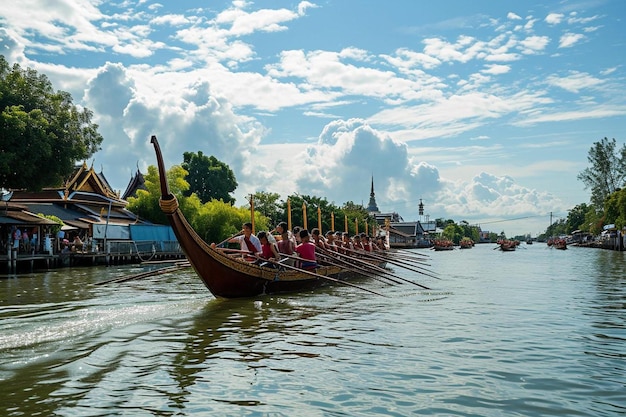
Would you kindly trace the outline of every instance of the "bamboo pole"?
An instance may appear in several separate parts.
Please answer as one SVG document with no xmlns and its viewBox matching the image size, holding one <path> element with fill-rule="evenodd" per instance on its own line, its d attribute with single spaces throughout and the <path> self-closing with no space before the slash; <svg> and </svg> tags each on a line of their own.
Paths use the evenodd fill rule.
<svg viewBox="0 0 626 417">
<path fill-rule="evenodd" d="M 321 235 L 323 236 L 322 228 L 321 213 L 321 209 L 318 205 L 317 209 L 318 227 L 320 234 Z"/>
<path fill-rule="evenodd" d="M 304 229 L 308 230 L 307 213 L 306 209 L 306 205 L 303 201 L 302 207 L 303 215 L 303 225 Z"/>
<path fill-rule="evenodd" d="M 291 207 L 291 203 L 289 197 L 287 200 L 287 208 L 288 230 L 291 231 L 292 229 L 292 224 Z"/>
</svg>

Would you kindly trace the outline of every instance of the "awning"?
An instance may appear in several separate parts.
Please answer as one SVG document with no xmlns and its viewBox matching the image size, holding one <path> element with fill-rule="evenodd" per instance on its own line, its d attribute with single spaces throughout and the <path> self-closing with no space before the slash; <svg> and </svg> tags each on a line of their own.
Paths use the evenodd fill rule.
<svg viewBox="0 0 626 417">
<path fill-rule="evenodd" d="M 63 220 L 64 224 L 67 225 L 72 226 L 78 229 L 89 229 L 90 225 L 90 224 L 84 221 L 78 220 Z"/>
<path fill-rule="evenodd" d="M 9 211 L 5 214 L 7 218 L 11 218 L 18 222 L 14 224 L 33 225 L 58 225 L 58 223 L 46 218 L 35 215 L 35 214 L 23 211 Z"/>
</svg>

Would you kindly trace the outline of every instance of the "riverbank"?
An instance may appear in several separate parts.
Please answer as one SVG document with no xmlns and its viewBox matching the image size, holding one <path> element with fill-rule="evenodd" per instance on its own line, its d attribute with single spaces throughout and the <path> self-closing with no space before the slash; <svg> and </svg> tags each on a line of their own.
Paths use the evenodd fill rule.
<svg viewBox="0 0 626 417">
<path fill-rule="evenodd" d="M 175 241 L 166 243 L 162 242 L 140 242 L 126 241 L 124 242 L 110 242 L 107 251 L 74 251 L 54 253 L 26 253 L 15 250 L 9 250 L 7 254 L 0 255 L 0 270 L 8 274 L 31 273 L 36 271 L 75 266 L 103 266 L 134 264 L 150 261 L 185 259 L 185 255 Z"/>
</svg>

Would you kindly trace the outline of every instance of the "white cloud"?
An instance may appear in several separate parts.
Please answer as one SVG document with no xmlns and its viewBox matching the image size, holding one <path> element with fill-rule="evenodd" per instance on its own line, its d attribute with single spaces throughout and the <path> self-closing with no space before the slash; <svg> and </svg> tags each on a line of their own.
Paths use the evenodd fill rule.
<svg viewBox="0 0 626 417">
<path fill-rule="evenodd" d="M 545 20 L 548 24 L 553 25 L 559 24 L 563 20 L 564 16 L 563 14 L 557 13 L 551 13 L 546 16 Z"/>
<path fill-rule="evenodd" d="M 595 87 L 602 84 L 603 81 L 586 73 L 576 72 L 578 71 L 571 71 L 568 75 L 563 77 L 555 76 L 551 76 L 547 78 L 546 82 L 551 85 L 556 86 L 573 93 L 578 93 L 580 90 Z"/>
<path fill-rule="evenodd" d="M 567 48 L 571 47 L 579 41 L 585 38 L 585 36 L 581 34 L 570 33 L 566 33 L 560 37 L 559 44 L 559 48 Z"/>
<path fill-rule="evenodd" d="M 519 45 L 522 53 L 527 54 L 535 54 L 540 52 L 544 50 L 550 41 L 549 37 L 545 36 L 530 36 L 520 41 Z"/>
<path fill-rule="evenodd" d="M 511 69 L 511 67 L 507 65 L 502 65 L 492 64 L 486 66 L 488 67 L 480 72 L 484 72 L 483 73 L 495 75 L 508 73 Z"/>
<path fill-rule="evenodd" d="M 329 33 L 349 32 L 353 23 L 340 19 L 314 20 L 337 6 L 330 2 L 306 16 L 316 5 L 307 1 L 267 10 L 246 0 L 228 2 L 225 10 L 213 6 L 189 9 L 145 2 L 100 3 L 86 0 L 59 0 L 43 11 L 35 0 L 8 3 L 1 8 L 0 46 L 7 59 L 28 65 L 48 75 L 56 87 L 68 91 L 85 106 L 91 108 L 105 138 L 104 149 L 96 155 L 96 166 L 104 162 L 106 177 L 129 176 L 139 162 L 141 169 L 154 162 L 148 136 L 158 134 L 169 165 L 182 162 L 182 151 L 204 151 L 230 164 L 239 180 L 238 203 L 243 203 L 243 195 L 260 190 L 323 195 L 340 203 L 367 199 L 371 174 L 375 176 L 379 206 L 400 207 L 423 193 L 441 216 L 520 215 L 547 208 L 542 199 L 558 205 L 553 196 L 515 183 L 551 171 L 538 160 L 532 174 L 520 167 L 505 165 L 511 148 L 499 142 L 502 137 L 537 124 L 626 116 L 621 85 L 621 63 L 606 55 L 605 71 L 582 69 L 557 76 L 552 68 L 584 68 L 585 62 L 568 60 L 596 41 L 611 22 L 599 15 L 549 13 L 543 21 L 529 14 L 508 13 L 504 20 L 481 15 L 464 16 L 424 27 L 408 28 L 380 25 L 375 41 L 365 36 L 325 37 L 323 31 L 300 39 L 301 33 L 330 24 Z M 571 178 L 574 168 L 561 161 L 551 161 Z M 558 30 L 561 35 L 558 54 L 549 45 Z M 529 139 L 528 153 L 538 142 Z M 291 143 L 274 144 L 286 136 Z M 553 25 L 570 24 L 565 31 Z M 583 26 L 597 20 L 595 28 Z M 579 35 L 595 29 L 593 36 Z M 383 6 L 391 13 L 394 5 Z M 356 29 L 371 32 L 367 26 Z M 453 178 L 452 172 L 464 174 Z"/>
</svg>

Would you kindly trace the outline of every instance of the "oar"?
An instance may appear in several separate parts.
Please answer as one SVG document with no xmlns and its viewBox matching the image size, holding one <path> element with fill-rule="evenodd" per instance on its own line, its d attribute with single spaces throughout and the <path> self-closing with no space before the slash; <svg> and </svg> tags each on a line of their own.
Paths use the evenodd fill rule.
<svg viewBox="0 0 626 417">
<path fill-rule="evenodd" d="M 415 259 L 421 261 L 431 258 L 428 254 L 421 254 L 412 252 L 397 250 L 387 250 L 389 251 L 385 251 L 381 252 L 383 253 L 398 257 L 410 259 Z"/>
<path fill-rule="evenodd" d="M 124 282 L 132 280 L 145 278 L 170 272 L 190 267 L 190 264 L 184 265 L 178 265 L 170 267 L 163 268 L 151 271 L 148 271 L 133 275 L 129 276 L 121 277 L 116 278 L 101 282 L 98 282 L 93 285 L 102 285 L 112 283 L 117 283 Z"/>
<path fill-rule="evenodd" d="M 387 271 L 381 268 L 381 271 L 374 271 L 371 267 L 370 269 L 370 264 L 364 263 L 368 266 L 362 266 L 350 263 L 342 259 L 338 256 L 333 255 L 330 251 L 319 248 L 317 248 L 322 250 L 317 254 L 326 258 L 324 261 L 333 265 L 337 266 L 359 273 L 367 275 L 369 277 L 380 280 L 379 274 L 384 274 L 384 278 L 396 284 L 401 284 L 402 282 L 393 279 L 388 277 L 387 275 L 394 276 Z M 329 258 L 336 262 L 328 261 L 328 257 Z"/>
<path fill-rule="evenodd" d="M 384 257 L 380 257 L 372 254 L 371 252 L 359 251 L 354 250 L 347 248 L 343 248 L 344 250 L 356 253 L 362 256 L 367 257 L 381 261 L 384 261 L 401 267 L 408 270 L 428 276 L 432 278 L 441 279 L 434 275 L 433 276 L 434 272 L 427 269 L 414 269 L 407 266 L 402 263 L 395 262 Z"/>
<path fill-rule="evenodd" d="M 410 260 L 419 262 L 423 262 L 431 258 L 428 256 L 414 256 L 408 255 L 401 253 L 397 253 L 386 251 L 388 252 L 373 252 L 376 253 L 381 253 L 385 255 L 383 256 L 390 256 L 397 259 Z"/>
<path fill-rule="evenodd" d="M 325 257 L 322 262 L 335 266 L 357 273 L 364 275 L 377 280 L 386 284 L 390 284 L 388 282 L 382 281 L 383 280 L 372 272 L 368 271 L 364 268 L 360 268 L 355 265 L 349 265 L 349 267 L 347 262 L 343 262 L 343 264 L 333 262 L 328 260 L 328 257 L 322 253 L 317 252 L 318 256 Z M 302 260 L 302 258 L 296 257 L 281 253 L 281 255 L 291 259 Z M 401 284 L 402 283 L 387 277 L 384 278 L 397 284 Z"/>
<path fill-rule="evenodd" d="M 219 247 L 231 239 L 240 235 L 244 233 L 243 230 L 239 232 L 238 233 L 231 236 L 227 238 L 215 246 Z"/>
<path fill-rule="evenodd" d="M 387 270 L 376 265 L 371 264 L 366 261 L 359 259 L 355 257 L 349 257 L 350 261 L 357 262 L 367 265 L 368 268 L 378 271 L 379 273 L 391 276 L 400 280 L 420 287 L 424 289 L 430 290 L 430 288 L 416 282 L 410 280 L 391 273 Z"/>
<path fill-rule="evenodd" d="M 267 260 L 268 259 L 258 258 L 263 260 L 280 266 L 285 268 L 294 270 L 302 273 L 333 282 L 353 287 L 379 296 L 386 297 L 386 296 L 382 294 L 375 291 L 364 288 L 346 281 L 344 281 L 305 270 L 286 264 L 281 263 L 277 261 Z"/>
</svg>

